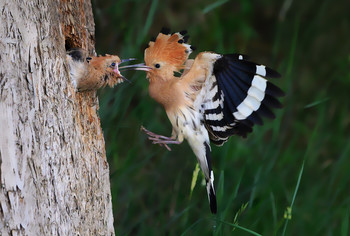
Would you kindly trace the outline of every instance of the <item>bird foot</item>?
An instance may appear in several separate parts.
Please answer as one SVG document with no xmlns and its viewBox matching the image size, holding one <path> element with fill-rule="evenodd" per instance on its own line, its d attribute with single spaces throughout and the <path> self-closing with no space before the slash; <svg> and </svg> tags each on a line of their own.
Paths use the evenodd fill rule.
<svg viewBox="0 0 350 236">
<path fill-rule="evenodd" d="M 158 145 L 163 146 L 168 149 L 167 150 L 171 151 L 171 148 L 167 145 L 170 144 L 180 144 L 181 142 L 170 137 L 168 137 L 156 134 L 148 130 L 142 126 L 141 127 L 141 131 L 145 132 L 148 135 L 148 139 L 152 141 L 153 144 L 160 144 Z"/>
</svg>

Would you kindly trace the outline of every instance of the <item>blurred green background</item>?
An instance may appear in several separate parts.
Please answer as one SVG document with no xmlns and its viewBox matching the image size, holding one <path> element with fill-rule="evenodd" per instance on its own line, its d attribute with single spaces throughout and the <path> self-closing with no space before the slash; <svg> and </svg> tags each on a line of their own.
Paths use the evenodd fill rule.
<svg viewBox="0 0 350 236">
<path fill-rule="evenodd" d="M 222 53 L 240 52 L 248 55 L 255 61 L 277 69 L 284 77 L 272 81 L 287 93 L 283 99 L 284 109 L 276 111 L 277 118 L 273 121 L 265 120 L 265 126 L 257 126 L 247 139 L 233 137 L 221 148 L 213 147 L 213 160 L 218 201 L 218 215 L 210 215 L 206 191 L 200 174 L 192 196 L 190 189 L 192 176 L 197 160 L 186 142 L 172 147 L 171 153 L 162 147 L 152 144 L 140 130 L 141 124 L 154 132 L 170 136 L 171 126 L 162 107 L 148 97 L 148 83 L 143 72 L 131 72 L 124 74 L 133 82 L 120 85 L 116 88 L 100 91 L 100 115 L 106 141 L 107 152 L 110 168 L 116 235 L 251 235 L 255 233 L 265 235 L 350 235 L 349 223 L 350 205 L 350 40 L 350 2 L 346 0 L 331 1 L 301 0 L 232 1 L 136 0 L 110 0 L 102 1 L 92 0 L 96 26 L 96 49 L 98 53 L 118 54 L 123 58 L 136 57 L 142 60 L 144 49 L 150 38 L 157 35 L 162 26 L 170 27 L 173 31 L 188 30 L 191 44 L 197 48 L 191 57 L 204 50 Z M 234 224 L 245 228 L 240 230 Z"/>
</svg>

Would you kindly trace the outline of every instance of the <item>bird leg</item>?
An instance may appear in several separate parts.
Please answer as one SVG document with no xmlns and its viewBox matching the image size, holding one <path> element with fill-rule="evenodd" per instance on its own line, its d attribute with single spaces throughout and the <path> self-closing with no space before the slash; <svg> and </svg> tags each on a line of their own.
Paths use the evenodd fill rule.
<svg viewBox="0 0 350 236">
<path fill-rule="evenodd" d="M 172 138 L 173 137 L 168 137 L 156 134 L 148 130 L 142 126 L 141 125 L 141 130 L 147 134 L 148 135 L 148 139 L 152 141 L 153 144 L 160 144 L 158 145 L 163 146 L 168 149 L 167 150 L 171 151 L 171 148 L 167 145 L 170 144 L 180 144 L 181 142 Z"/>
</svg>

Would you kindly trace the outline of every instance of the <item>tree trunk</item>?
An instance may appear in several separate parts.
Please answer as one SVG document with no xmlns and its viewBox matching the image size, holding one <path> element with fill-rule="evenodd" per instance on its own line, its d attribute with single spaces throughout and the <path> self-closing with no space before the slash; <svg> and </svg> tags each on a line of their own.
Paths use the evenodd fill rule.
<svg viewBox="0 0 350 236">
<path fill-rule="evenodd" d="M 90 0 L 69 1 L 65 0 L 1 0 L 0 5 L 0 165 L 0 235 L 114 235 L 108 163 L 106 159 L 103 135 L 97 113 L 98 103 L 95 92 L 83 93 L 76 93 L 69 78 L 68 67 L 65 54 L 66 48 L 81 47 L 93 54 L 94 24 Z"/>
</svg>

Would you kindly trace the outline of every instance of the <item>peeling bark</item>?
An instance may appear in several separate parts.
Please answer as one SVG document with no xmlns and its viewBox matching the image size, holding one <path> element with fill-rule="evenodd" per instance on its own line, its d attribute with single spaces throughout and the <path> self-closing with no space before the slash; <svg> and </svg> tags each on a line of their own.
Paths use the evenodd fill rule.
<svg viewBox="0 0 350 236">
<path fill-rule="evenodd" d="M 69 78 L 68 67 L 65 54 L 66 48 L 81 47 L 92 53 L 94 52 L 94 24 L 90 0 L 69 1 L 41 0 L 2 0 L 0 4 L 0 164 L 0 235 L 114 235 L 108 164 L 106 160 L 104 140 L 97 113 L 98 103 L 95 92 L 83 93 L 76 93 Z"/>
</svg>

